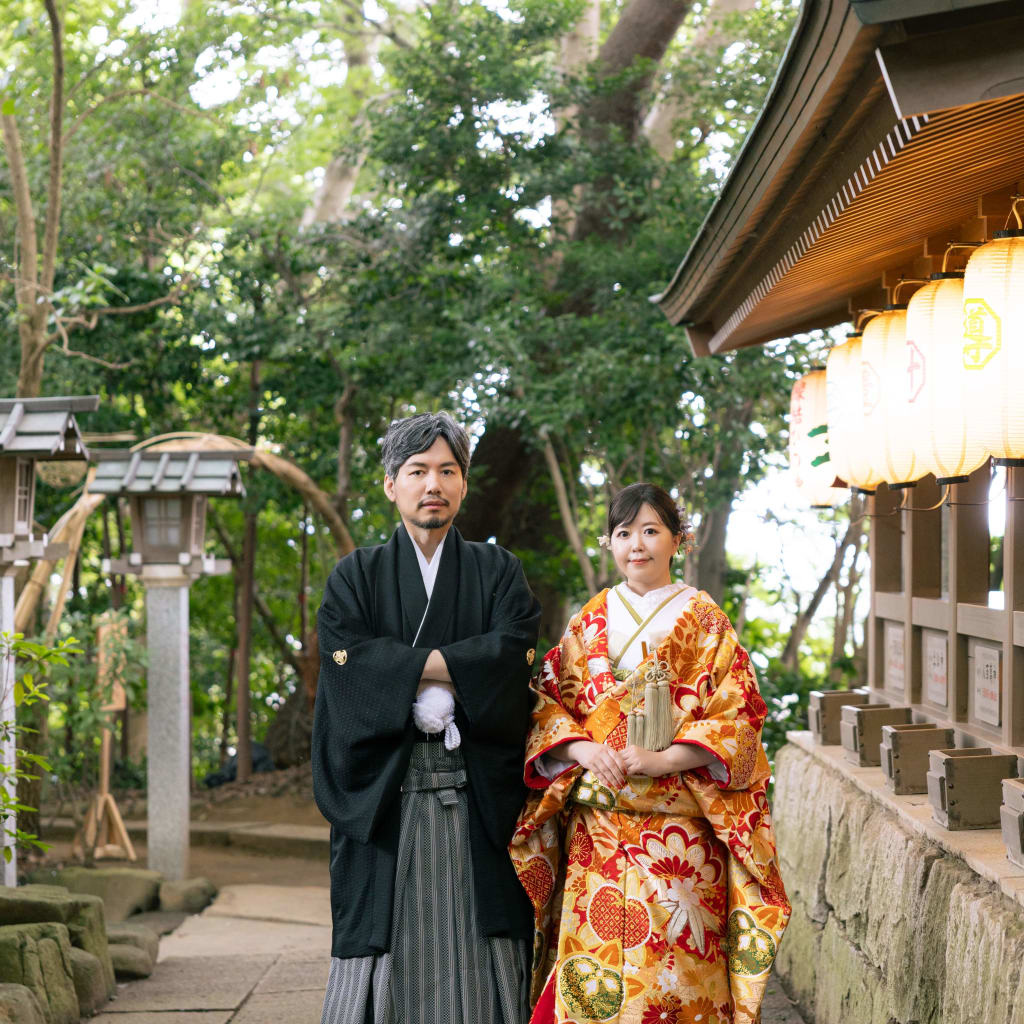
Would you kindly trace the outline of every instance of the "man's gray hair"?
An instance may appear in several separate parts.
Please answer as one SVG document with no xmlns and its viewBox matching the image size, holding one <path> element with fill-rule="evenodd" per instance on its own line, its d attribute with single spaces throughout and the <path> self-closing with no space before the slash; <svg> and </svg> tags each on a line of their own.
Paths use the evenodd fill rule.
<svg viewBox="0 0 1024 1024">
<path fill-rule="evenodd" d="M 410 458 L 429 449 L 439 437 L 444 439 L 450 448 L 464 479 L 467 475 L 470 461 L 470 443 L 468 433 L 447 412 L 419 414 L 391 422 L 382 441 L 382 462 L 387 476 L 394 480 L 403 464 Z"/>
</svg>

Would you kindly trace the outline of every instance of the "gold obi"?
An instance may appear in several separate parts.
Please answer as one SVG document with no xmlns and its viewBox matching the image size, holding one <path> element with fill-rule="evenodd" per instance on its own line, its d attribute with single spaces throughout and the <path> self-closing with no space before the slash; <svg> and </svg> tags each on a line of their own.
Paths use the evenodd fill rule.
<svg viewBox="0 0 1024 1024">
<path fill-rule="evenodd" d="M 571 791 L 570 799 L 579 804 L 610 812 L 649 814 L 661 813 L 701 818 L 702 813 L 695 799 L 677 774 L 654 778 L 643 776 L 629 776 L 624 787 L 616 792 L 601 784 L 590 770 L 586 770 L 579 778 Z"/>
</svg>

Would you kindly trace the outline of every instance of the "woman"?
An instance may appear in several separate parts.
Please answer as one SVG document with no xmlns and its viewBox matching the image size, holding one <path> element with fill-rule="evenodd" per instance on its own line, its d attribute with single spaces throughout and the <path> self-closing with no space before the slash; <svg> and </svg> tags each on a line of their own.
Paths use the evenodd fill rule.
<svg viewBox="0 0 1024 1024">
<path fill-rule="evenodd" d="M 610 548 L 623 582 L 594 596 L 570 622 L 560 644 L 549 652 L 535 681 L 536 701 L 527 749 L 525 780 L 532 789 L 509 850 L 536 913 L 533 1023 L 607 1021 L 629 1024 L 753 1024 L 790 907 L 778 871 L 766 792 L 770 771 L 759 737 L 766 711 L 749 660 L 726 616 L 707 594 L 671 581 L 671 562 L 688 534 L 688 527 L 666 491 L 642 482 L 621 490 L 608 513 Z"/>
</svg>

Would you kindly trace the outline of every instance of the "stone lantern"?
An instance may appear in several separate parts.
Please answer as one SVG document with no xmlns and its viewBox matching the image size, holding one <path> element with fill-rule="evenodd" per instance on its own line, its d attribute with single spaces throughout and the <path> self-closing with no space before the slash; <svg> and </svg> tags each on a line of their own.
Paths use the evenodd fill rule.
<svg viewBox="0 0 1024 1024">
<path fill-rule="evenodd" d="M 90 491 L 125 497 L 129 503 L 132 527 L 132 552 L 104 565 L 105 570 L 139 575 L 146 589 L 148 669 L 148 775 L 147 780 L 148 864 L 169 879 L 182 880 L 188 873 L 191 760 L 188 591 L 192 582 L 201 576 L 228 572 L 231 563 L 204 555 L 206 507 L 209 496 L 239 496 L 243 491 L 237 462 L 251 457 L 247 450 L 220 451 L 151 449 L 140 451 L 95 451 L 97 467 Z"/>
<path fill-rule="evenodd" d="M 96 411 L 99 400 L 97 396 L 70 397 L 0 399 L 0 632 L 14 632 L 15 574 L 33 558 L 59 554 L 54 545 L 49 545 L 46 534 L 37 536 L 34 529 L 34 511 L 36 462 L 86 460 L 88 456 L 74 413 Z M 15 716 L 13 682 L 15 665 L 12 656 L 0 672 L 6 684 L 0 699 L 0 720 L 13 723 Z M 3 881 L 5 885 L 16 885 L 17 867 L 13 842 L 5 836 L 4 845 L 10 847 L 11 859 L 3 862 Z M 13 735 L 0 743 L 0 759 L 9 768 L 14 766 L 15 744 Z M 5 822 L 6 828 L 13 832 L 15 820 L 12 815 Z M 13 794 L 15 782 L 12 774 L 8 774 L 7 783 Z"/>
</svg>

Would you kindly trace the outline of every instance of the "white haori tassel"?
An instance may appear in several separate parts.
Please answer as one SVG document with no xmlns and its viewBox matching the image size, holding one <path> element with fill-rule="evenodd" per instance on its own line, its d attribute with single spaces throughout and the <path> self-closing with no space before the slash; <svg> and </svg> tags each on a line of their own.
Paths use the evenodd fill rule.
<svg viewBox="0 0 1024 1024">
<path fill-rule="evenodd" d="M 446 687 L 435 684 L 427 684 L 422 688 L 413 704 L 412 711 L 414 723 L 422 732 L 429 734 L 444 733 L 445 749 L 452 750 L 460 745 L 461 737 L 454 720 L 454 697 Z"/>
</svg>

